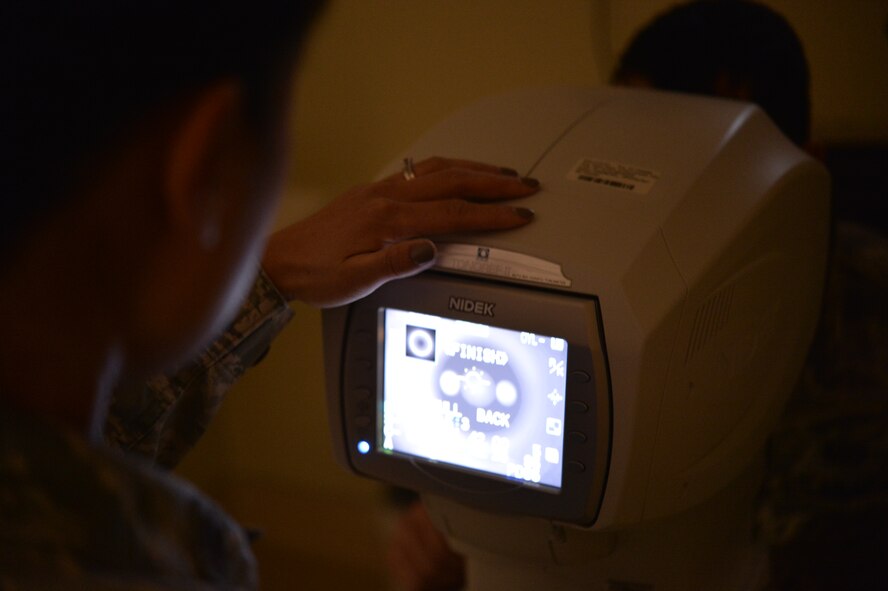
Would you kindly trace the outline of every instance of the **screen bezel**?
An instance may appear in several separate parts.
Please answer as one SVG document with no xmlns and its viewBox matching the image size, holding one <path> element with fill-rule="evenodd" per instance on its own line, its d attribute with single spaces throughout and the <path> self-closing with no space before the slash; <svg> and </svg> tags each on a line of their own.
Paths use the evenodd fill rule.
<svg viewBox="0 0 888 591">
<path fill-rule="evenodd" d="M 610 392 L 598 301 L 593 297 L 566 295 L 555 291 L 427 272 L 420 276 L 392 282 L 349 307 L 344 341 L 340 392 L 344 443 L 349 463 L 356 472 L 407 488 L 439 494 L 482 509 L 547 518 L 586 525 L 594 523 L 604 490 L 609 456 L 611 432 Z M 567 408 L 580 408 L 579 412 L 565 411 L 561 490 L 542 489 L 536 484 L 501 479 L 473 470 L 443 465 L 401 454 L 382 453 L 377 447 L 382 427 L 382 397 L 380 382 L 383 359 L 379 351 L 383 335 L 379 325 L 379 309 L 392 308 L 481 323 L 505 329 L 557 336 L 568 341 L 568 382 L 564 400 Z M 482 317 L 448 308 L 451 295 L 496 304 L 494 317 Z M 357 450 L 360 441 L 369 441 L 371 449 L 365 454 Z"/>
</svg>

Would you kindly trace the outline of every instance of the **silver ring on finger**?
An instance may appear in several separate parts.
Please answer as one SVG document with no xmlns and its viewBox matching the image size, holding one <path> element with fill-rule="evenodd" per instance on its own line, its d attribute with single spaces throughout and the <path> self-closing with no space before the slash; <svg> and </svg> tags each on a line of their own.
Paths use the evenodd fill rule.
<svg viewBox="0 0 888 591">
<path fill-rule="evenodd" d="M 405 180 L 408 181 L 415 179 L 416 175 L 414 167 L 413 158 L 411 157 L 407 157 L 403 159 L 402 175 Z"/>
</svg>

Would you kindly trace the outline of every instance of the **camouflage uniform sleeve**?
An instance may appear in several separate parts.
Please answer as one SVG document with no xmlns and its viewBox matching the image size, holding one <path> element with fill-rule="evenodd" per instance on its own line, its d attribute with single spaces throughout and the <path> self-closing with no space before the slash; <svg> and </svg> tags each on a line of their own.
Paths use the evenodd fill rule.
<svg viewBox="0 0 888 591">
<path fill-rule="evenodd" d="M 0 408 L 0 590 L 123 590 L 164 591 L 180 590 L 251 591 L 258 588 L 256 564 L 247 532 L 211 499 L 183 479 L 129 455 L 86 441 L 79 432 L 67 430 L 52 422 L 4 407 Z"/>
<path fill-rule="evenodd" d="M 888 238 L 861 226 L 842 222 L 838 224 L 820 324 L 801 379 L 768 448 L 769 467 L 758 509 L 758 525 L 772 549 L 772 586 L 777 589 L 885 589 L 888 528 L 888 329 Z"/>
<path fill-rule="evenodd" d="M 113 395 L 105 428 L 105 441 L 111 445 L 146 457 L 165 467 L 174 467 L 202 435 L 230 387 L 251 367 L 260 361 L 268 351 L 271 342 L 293 316 L 285 300 L 261 269 L 252 289 L 240 311 L 225 333 L 218 338 L 194 361 L 183 367 L 174 374 L 157 376 L 144 383 L 120 385 Z"/>
</svg>

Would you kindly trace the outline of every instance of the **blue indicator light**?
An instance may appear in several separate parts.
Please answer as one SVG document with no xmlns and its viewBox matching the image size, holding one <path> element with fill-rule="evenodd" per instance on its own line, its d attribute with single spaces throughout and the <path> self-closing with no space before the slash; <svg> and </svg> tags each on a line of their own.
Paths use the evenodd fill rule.
<svg viewBox="0 0 888 591">
<path fill-rule="evenodd" d="M 358 441 L 357 448 L 358 452 L 362 454 L 367 454 L 370 450 L 370 443 L 364 440 Z"/>
</svg>

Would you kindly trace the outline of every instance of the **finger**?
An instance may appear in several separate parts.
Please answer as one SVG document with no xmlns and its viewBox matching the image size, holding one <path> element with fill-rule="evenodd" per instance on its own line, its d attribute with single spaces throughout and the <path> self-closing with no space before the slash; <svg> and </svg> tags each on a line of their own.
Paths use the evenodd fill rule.
<svg viewBox="0 0 888 591">
<path fill-rule="evenodd" d="M 390 245 L 377 251 L 353 256 L 345 263 L 345 272 L 353 278 L 355 285 L 365 285 L 368 293 L 391 280 L 411 276 L 431 267 L 434 263 L 437 253 L 435 246 L 430 240 L 419 239 L 400 242 Z"/>
<path fill-rule="evenodd" d="M 444 170 L 457 168 L 515 177 L 519 175 L 515 169 L 470 160 L 439 157 L 431 157 L 414 164 L 414 169 L 417 175 L 425 175 Z"/>
<path fill-rule="evenodd" d="M 421 568 L 424 568 L 413 563 L 413 557 L 403 554 L 389 561 L 390 569 L 393 578 L 396 583 L 395 589 L 402 591 L 428 591 L 431 589 L 428 581 L 429 575 Z"/>
<path fill-rule="evenodd" d="M 408 554 L 408 548 L 402 540 L 393 540 L 387 552 L 386 560 L 388 565 L 389 571 L 394 581 L 398 583 L 397 588 L 402 591 L 415 591 L 421 589 L 422 581 L 422 575 L 417 572 L 412 559 Z"/>
<path fill-rule="evenodd" d="M 402 201 L 431 201 L 450 198 L 485 200 L 510 199 L 528 196 L 538 191 L 540 183 L 535 179 L 509 176 L 461 168 L 448 168 L 417 177 L 409 182 L 391 184 L 378 187 L 390 198 Z"/>
<path fill-rule="evenodd" d="M 414 164 L 414 171 L 417 176 L 427 175 L 435 172 L 452 168 L 458 168 L 488 173 L 514 177 L 518 177 L 518 172 L 514 169 L 470 160 L 438 157 L 431 157 Z M 383 180 L 390 181 L 406 181 L 402 173 L 398 172 L 387 177 Z"/>
<path fill-rule="evenodd" d="M 452 552 L 443 534 L 438 530 L 428 514 L 424 506 L 420 501 L 410 508 L 411 517 L 413 520 L 421 538 L 423 546 L 426 548 L 428 553 L 437 557 L 437 562 L 444 562 Z"/>
<path fill-rule="evenodd" d="M 420 550 L 425 560 L 420 564 L 414 563 L 422 575 L 423 581 L 423 589 L 452 589 L 461 587 L 464 579 L 464 565 L 462 557 L 451 550 L 445 538 L 436 528 L 422 503 L 417 501 L 409 508 L 404 520 L 405 528 L 414 531 L 415 548 Z"/>
<path fill-rule="evenodd" d="M 390 208 L 391 214 L 384 223 L 387 240 L 391 242 L 421 236 L 429 236 L 470 231 L 490 231 L 510 229 L 524 225 L 533 220 L 535 215 L 532 209 L 504 205 L 475 203 L 460 199 L 448 199 L 439 201 L 419 203 L 399 203 L 397 207 Z"/>
<path fill-rule="evenodd" d="M 419 583 L 426 582 L 434 575 L 441 562 L 440 557 L 424 545 L 424 524 L 418 524 L 411 514 L 407 513 L 400 517 L 392 542 L 390 557 L 399 568 L 404 582 L 409 582 L 416 588 L 425 587 Z"/>
</svg>

